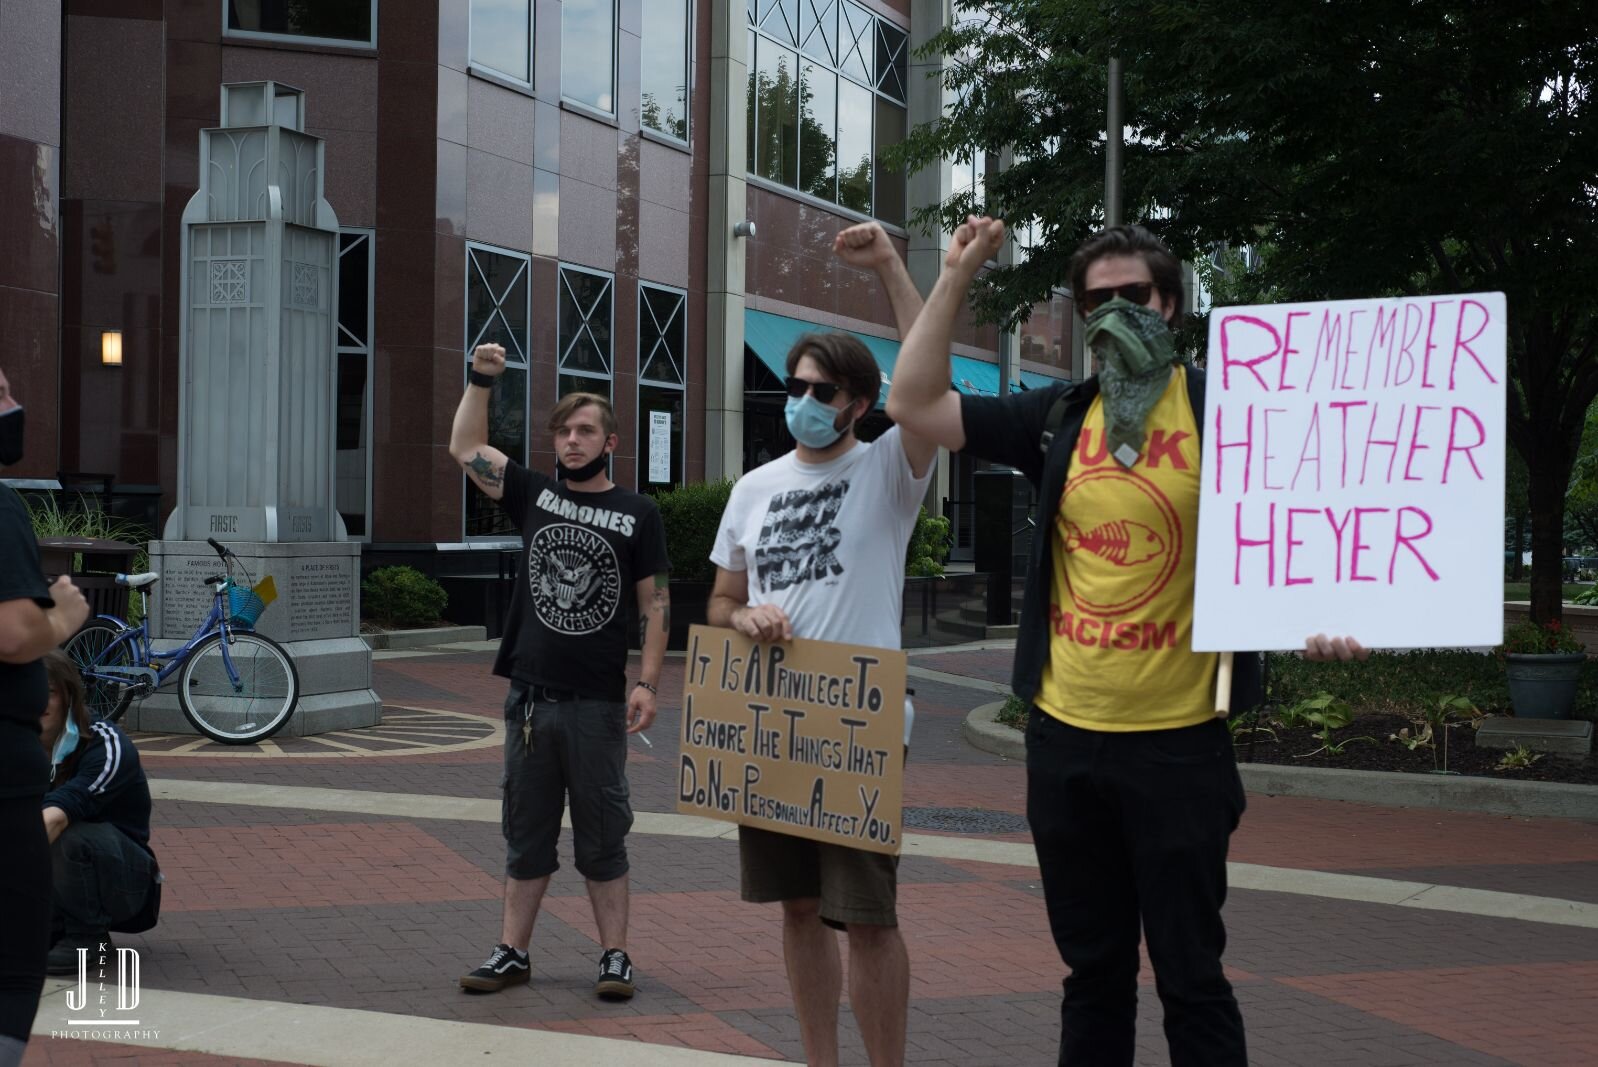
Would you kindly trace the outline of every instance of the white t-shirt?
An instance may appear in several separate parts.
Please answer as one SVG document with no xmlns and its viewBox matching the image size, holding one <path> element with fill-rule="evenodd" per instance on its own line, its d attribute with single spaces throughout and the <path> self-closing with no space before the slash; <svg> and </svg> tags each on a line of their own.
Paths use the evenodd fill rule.
<svg viewBox="0 0 1598 1067">
<path fill-rule="evenodd" d="M 901 648 L 902 593 L 907 545 L 935 464 L 919 479 L 913 474 L 896 426 L 872 443 L 859 445 L 825 464 L 803 464 L 792 451 L 742 476 L 734 485 L 710 558 L 720 568 L 748 573 L 748 603 L 752 606 L 775 604 L 788 616 L 796 637 L 893 649 Z M 906 744 L 914 711 L 906 699 Z"/>
</svg>

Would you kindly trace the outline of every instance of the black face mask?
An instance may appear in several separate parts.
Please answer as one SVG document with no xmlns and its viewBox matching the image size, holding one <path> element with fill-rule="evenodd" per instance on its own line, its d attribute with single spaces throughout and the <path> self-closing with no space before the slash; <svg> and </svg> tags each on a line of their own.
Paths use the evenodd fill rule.
<svg viewBox="0 0 1598 1067">
<path fill-rule="evenodd" d="M 0 466 L 11 466 L 17 464 L 23 458 L 24 442 L 24 410 L 20 406 L 0 416 Z"/>
<path fill-rule="evenodd" d="M 578 468 L 568 468 L 557 459 L 556 468 L 556 474 L 557 480 L 568 480 L 581 483 L 594 477 L 607 469 L 609 458 L 609 452 L 599 454 L 596 459 Z"/>
</svg>

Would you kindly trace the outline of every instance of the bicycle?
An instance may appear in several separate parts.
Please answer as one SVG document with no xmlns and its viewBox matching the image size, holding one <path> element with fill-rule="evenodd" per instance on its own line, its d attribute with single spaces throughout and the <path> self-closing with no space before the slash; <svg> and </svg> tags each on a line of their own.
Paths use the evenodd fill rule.
<svg viewBox="0 0 1598 1067">
<path fill-rule="evenodd" d="M 178 703 L 186 718 L 202 735 L 223 744 L 247 744 L 271 737 L 287 723 L 298 700 L 300 682 L 291 654 L 275 641 L 252 631 L 256 620 L 266 605 L 253 589 L 234 582 L 234 564 L 249 582 L 248 572 L 235 554 L 214 539 L 207 539 L 223 563 L 224 573 L 203 579 L 214 595 L 209 613 L 182 647 L 164 650 L 152 648 L 147 612 L 137 627 L 113 615 L 98 615 L 62 646 L 82 673 L 90 717 L 115 722 L 135 699 L 151 694 L 176 674 Z M 142 602 L 160 575 L 149 573 L 116 576 L 117 583 L 138 591 Z"/>
</svg>

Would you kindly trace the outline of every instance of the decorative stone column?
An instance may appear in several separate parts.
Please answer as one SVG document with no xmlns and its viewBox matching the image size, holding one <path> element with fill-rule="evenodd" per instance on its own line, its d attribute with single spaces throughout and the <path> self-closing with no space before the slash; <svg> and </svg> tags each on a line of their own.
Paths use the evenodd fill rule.
<svg viewBox="0 0 1598 1067">
<path fill-rule="evenodd" d="M 300 735 L 378 724 L 382 706 L 371 686 L 371 652 L 359 636 L 359 543 L 349 541 L 335 504 L 335 352 L 338 221 L 323 194 L 325 171 L 323 141 L 304 132 L 304 92 L 270 81 L 222 86 L 222 127 L 200 132 L 200 186 L 184 211 L 177 506 L 167 520 L 163 539 L 150 544 L 151 566 L 162 575 L 152 604 L 151 627 L 160 647 L 173 647 L 189 638 L 209 608 L 211 593 L 201 580 L 220 566 L 205 538 L 214 537 L 236 552 L 256 583 L 271 575 L 278 593 L 256 630 L 285 644 L 295 659 L 301 684 L 299 703 L 286 732 Z M 145 700 L 132 725 L 143 730 L 190 732 L 169 686 Z"/>
</svg>

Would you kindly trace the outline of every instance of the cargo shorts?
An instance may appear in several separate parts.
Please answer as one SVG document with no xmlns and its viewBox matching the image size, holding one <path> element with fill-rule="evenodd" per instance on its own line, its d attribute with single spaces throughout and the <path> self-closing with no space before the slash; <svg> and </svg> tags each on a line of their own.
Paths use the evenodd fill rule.
<svg viewBox="0 0 1598 1067">
<path fill-rule="evenodd" d="M 513 681 L 505 705 L 506 730 L 501 828 L 507 843 L 506 874 L 516 880 L 544 878 L 558 869 L 557 846 L 563 813 L 569 800 L 576 868 L 588 880 L 603 882 L 623 877 L 629 869 L 625 838 L 634 822 L 626 773 L 626 704 L 619 702 L 587 699 Z M 532 727 L 524 740 L 524 724 Z"/>
</svg>

